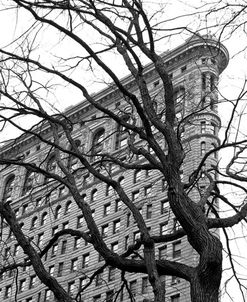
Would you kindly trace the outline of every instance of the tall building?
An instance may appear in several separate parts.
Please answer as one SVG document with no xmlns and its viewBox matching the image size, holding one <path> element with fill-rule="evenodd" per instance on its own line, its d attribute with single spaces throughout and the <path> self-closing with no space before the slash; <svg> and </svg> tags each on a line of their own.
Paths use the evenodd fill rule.
<svg viewBox="0 0 247 302">
<path fill-rule="evenodd" d="M 181 177 L 186 181 L 191 172 L 197 167 L 204 154 L 219 143 L 218 133 L 220 126 L 220 120 L 217 110 L 217 83 L 220 74 L 228 64 L 228 53 L 225 47 L 209 36 L 202 37 L 194 36 L 182 45 L 169 52 L 164 53 L 163 58 L 175 88 L 176 112 L 178 130 L 186 155 L 181 172 Z M 9 166 L 1 170 L 1 199 L 5 202 L 10 202 L 23 231 L 36 249 L 42 249 L 54 234 L 63 229 L 69 228 L 87 231 L 84 218 L 68 191 L 66 187 L 42 176 L 38 176 L 22 167 Z M 90 205 L 96 222 L 108 246 L 114 251 L 122 253 L 139 238 L 140 233 L 130 212 L 122 203 L 114 191 L 81 167 L 78 160 L 72 157 L 67 159 L 71 169 L 75 171 L 77 182 L 81 193 Z M 122 184 L 144 218 L 151 233 L 155 235 L 171 233 L 180 227 L 169 207 L 166 189 L 166 181 L 158 171 L 126 170 L 115 165 L 103 167 L 99 165 L 99 169 L 105 169 L 105 173 L 109 173 Z M 85 101 L 65 111 L 65 115 L 73 122 L 74 137 L 83 152 L 88 154 L 106 150 L 122 160 L 133 160 L 143 162 L 144 158 L 139 157 L 131 158 L 127 143 L 128 133 Z M 91 245 L 78 238 L 67 235 L 59 239 L 42 259 L 48 272 L 55 277 L 74 296 L 88 281 L 93 272 L 105 263 Z M 32 302 L 55 301 L 53 294 L 39 281 L 32 267 L 25 267 L 2 273 L 0 283 L 0 301 Z M 47 145 L 34 136 L 27 134 L 17 139 L 14 144 L 3 146 L 0 151 L 1 157 L 21 155 L 30 162 L 43 163 L 50 172 L 55 172 L 57 168 L 55 158 Z M 112 302 L 122 284 L 120 271 L 107 266 L 82 294 L 82 301 L 99 302 L 103 301 Z M 191 265 L 196 264 L 197 255 L 188 243 L 186 237 L 165 244 L 157 244 L 156 250 L 157 258 L 175 260 Z M 28 261 L 3 220 L 0 248 L 1 266 L 18 261 Z M 113 87 L 109 87 L 94 95 L 94 99 L 118 114 L 129 114 L 132 109 L 127 100 Z M 167 301 L 176 302 L 190 302 L 189 282 L 168 275 L 162 279 L 166 288 Z M 125 277 L 137 302 L 153 301 L 152 291 L 146 275 L 126 273 Z M 165 109 L 164 104 L 162 82 L 150 63 L 145 70 L 149 90 L 157 110 L 162 115 Z M 196 198 L 205 188 L 207 180 L 204 171 L 217 163 L 217 153 L 211 155 L 206 164 L 201 170 L 201 177 L 196 188 L 191 193 L 191 198 Z M 138 95 L 137 86 L 130 75 L 122 80 L 123 84 Z M 49 125 L 43 125 L 40 134 L 47 139 L 52 139 L 52 133 Z M 131 301 L 125 288 L 116 301 Z M 165 151 L 167 146 L 157 132 L 157 138 Z M 138 251 L 132 257 L 139 257 L 142 251 Z M 142 144 L 140 138 L 135 144 Z M 204 210 L 211 216 L 209 209 Z"/>
</svg>

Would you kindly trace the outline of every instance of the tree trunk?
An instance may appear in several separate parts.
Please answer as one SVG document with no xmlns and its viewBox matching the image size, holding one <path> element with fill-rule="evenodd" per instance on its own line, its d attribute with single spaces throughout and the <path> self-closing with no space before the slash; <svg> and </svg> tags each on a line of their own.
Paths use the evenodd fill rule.
<svg viewBox="0 0 247 302">
<path fill-rule="evenodd" d="M 219 300 L 219 285 L 211 280 L 202 280 L 202 282 L 201 282 L 198 280 L 193 280 L 193 282 L 191 284 L 191 302 L 218 302 Z"/>
<path fill-rule="evenodd" d="M 202 265 L 202 261 L 201 261 L 195 272 L 195 274 L 191 281 L 191 302 L 219 302 L 219 291 L 221 279 L 222 271 L 222 267 L 221 262 L 209 263 Z"/>
</svg>

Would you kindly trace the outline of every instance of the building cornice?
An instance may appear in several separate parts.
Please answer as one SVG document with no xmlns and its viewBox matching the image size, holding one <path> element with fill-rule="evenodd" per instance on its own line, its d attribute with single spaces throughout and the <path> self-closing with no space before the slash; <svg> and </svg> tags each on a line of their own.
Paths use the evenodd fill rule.
<svg viewBox="0 0 247 302">
<path fill-rule="evenodd" d="M 225 69 L 229 61 L 229 55 L 228 51 L 224 45 L 210 36 L 204 36 L 194 35 L 183 44 L 169 51 L 165 52 L 161 55 L 167 68 L 168 72 L 171 70 L 175 62 L 177 63 L 185 57 L 190 55 L 200 49 L 212 51 L 212 56 L 217 57 L 218 59 L 218 68 L 220 74 Z M 1 148 L 1 154 L 11 151 L 13 153 L 25 146 L 37 140 L 37 139 L 34 135 L 25 133 L 8 144 L 7 144 Z M 93 105 L 83 100 L 83 101 L 64 111 L 63 115 L 64 115 L 73 120 L 79 120 L 81 116 L 94 109 Z M 114 83 L 92 95 L 95 101 L 101 103 L 106 103 L 110 100 L 113 100 L 120 97 L 119 91 Z M 121 79 L 121 83 L 128 89 L 134 88 L 136 84 L 131 74 Z M 145 66 L 144 71 L 146 78 L 152 77 L 156 72 L 156 71 L 152 62 Z M 40 133 L 40 126 L 38 129 L 40 135 L 49 135 L 50 129 L 49 125 L 44 124 Z M 14 141 L 14 147 L 12 146 Z"/>
</svg>

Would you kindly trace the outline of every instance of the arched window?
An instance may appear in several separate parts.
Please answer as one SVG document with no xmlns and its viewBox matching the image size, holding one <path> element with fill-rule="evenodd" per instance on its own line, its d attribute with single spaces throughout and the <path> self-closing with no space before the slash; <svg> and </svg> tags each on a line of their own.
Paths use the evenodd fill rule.
<svg viewBox="0 0 247 302">
<path fill-rule="evenodd" d="M 72 202 L 70 201 L 68 201 L 65 206 L 65 210 L 64 214 L 68 214 L 71 210 L 71 208 Z"/>
<path fill-rule="evenodd" d="M 104 128 L 100 128 L 95 134 L 93 138 L 92 145 L 92 154 L 94 157 L 94 159 L 96 159 L 98 154 L 100 154 L 102 152 L 103 148 L 103 142 L 105 134 L 105 130 Z"/>
<path fill-rule="evenodd" d="M 23 188 L 22 195 L 25 195 L 26 194 L 32 189 L 34 180 L 34 172 L 33 172 L 29 170 L 28 169 L 25 176 L 25 180 Z"/>
<path fill-rule="evenodd" d="M 47 212 L 44 212 L 41 217 L 41 221 L 40 224 L 41 226 L 45 225 L 45 224 L 47 220 Z"/>
<path fill-rule="evenodd" d="M 98 192 L 97 189 L 93 189 L 95 190 L 92 190 L 91 195 L 91 202 L 95 202 L 97 197 Z"/>
<path fill-rule="evenodd" d="M 5 184 L 3 196 L 3 201 L 6 201 L 10 199 L 12 194 L 13 188 L 14 183 L 15 175 L 11 175 L 7 180 Z"/>
<path fill-rule="evenodd" d="M 56 207 L 55 212 L 55 216 L 54 214 L 55 219 L 59 219 L 61 215 L 61 206 L 60 205 Z"/>
<path fill-rule="evenodd" d="M 35 218 L 34 216 L 31 222 L 31 228 L 30 226 L 31 229 L 36 228 L 38 219 L 36 215 Z"/>
</svg>

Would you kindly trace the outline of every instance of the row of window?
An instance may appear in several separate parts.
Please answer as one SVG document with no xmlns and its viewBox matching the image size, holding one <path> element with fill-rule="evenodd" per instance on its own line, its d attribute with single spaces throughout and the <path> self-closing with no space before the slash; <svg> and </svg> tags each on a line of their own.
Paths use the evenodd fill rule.
<svg viewBox="0 0 247 302">
<path fill-rule="evenodd" d="M 202 141 L 200 144 L 200 155 L 203 156 L 205 155 L 208 150 L 207 145 L 205 141 Z M 210 143 L 211 149 L 213 149 L 217 148 L 217 145 L 214 143 Z M 217 158 L 217 151 L 213 153 L 214 158 Z"/>
<path fill-rule="evenodd" d="M 112 231 L 111 234 L 117 234 L 120 230 L 121 221 L 119 217 L 110 223 L 106 223 L 101 226 L 101 235 L 104 237 L 109 236 L 110 226 Z M 3 259 L 7 260 L 9 256 L 18 256 L 20 249 L 18 243 L 13 245 L 13 250 L 11 253 L 10 247 L 7 247 L 4 252 L 4 257 Z M 145 204 L 145 211 L 143 214 L 143 207 L 140 207 L 139 210 L 140 214 L 145 216 L 147 220 L 152 218 L 153 212 L 153 204 Z M 160 202 L 160 214 L 163 215 L 163 214 L 168 215 L 169 213 L 169 208 L 168 199 L 165 199 Z M 35 246 L 41 247 L 44 243 L 45 234 L 42 232 L 37 234 L 35 244 Z M 77 217 L 76 224 L 76 228 L 80 228 L 85 226 L 84 220 L 84 216 L 82 214 Z M 111 203 L 103 204 L 103 213 L 104 217 L 108 216 L 111 212 Z M 160 224 L 160 235 L 165 234 L 168 230 L 168 222 Z M 132 215 L 130 212 L 126 214 L 125 224 L 126 228 L 130 227 L 132 219 Z M 121 210 L 122 205 L 121 200 L 117 199 L 114 206 L 116 212 Z M 31 222 L 31 230 L 37 226 L 38 220 L 37 216 L 34 216 Z M 45 211 L 41 216 L 41 225 L 46 224 L 47 216 L 49 215 Z M 81 238 L 74 238 L 74 249 L 78 248 L 81 243 Z M 59 230 L 59 225 L 56 225 L 51 228 L 51 235 L 54 236 Z M 64 254 L 66 250 L 67 240 L 62 241 L 61 253 Z M 52 257 L 56 255 L 58 247 L 58 243 L 53 246 L 51 253 Z M 65 221 L 61 223 L 62 229 L 66 229 L 69 228 L 69 221 Z M 71 201 L 66 203 L 66 213 L 70 212 Z M 58 206 L 55 212 L 59 217 L 61 209 L 62 207 Z M 177 222 L 174 222 L 171 231 L 175 231 Z M 30 237 L 30 241 L 34 241 L 34 237 Z"/>
<path fill-rule="evenodd" d="M 202 86 L 202 90 L 207 90 L 211 92 L 215 90 L 216 88 L 217 83 L 216 82 L 216 76 L 214 74 L 210 73 L 202 73 L 202 79 L 201 77 Z"/>
<path fill-rule="evenodd" d="M 144 295 L 148 293 L 149 284 L 148 279 L 147 277 L 143 277 L 141 280 L 141 287 L 139 293 L 138 290 L 137 284 L 138 286 L 137 280 L 133 280 L 129 282 L 129 286 L 130 293 L 126 293 L 122 291 L 120 295 L 120 301 L 123 301 L 125 295 L 129 297 L 129 295 L 131 292 L 132 298 L 137 296 L 140 295 Z M 103 297 L 104 294 L 99 294 L 93 297 L 93 302 L 101 302 L 103 298 L 104 302 L 113 302 L 115 297 L 115 295 L 114 290 L 109 290 L 105 293 L 105 297 Z M 78 293 L 78 289 L 75 282 L 76 281 L 72 281 L 68 283 L 68 291 L 71 295 L 72 296 Z M 5 291 L 4 298 L 6 299 L 11 297 L 12 293 L 12 287 L 13 286 L 10 285 L 6 286 Z M 44 293 L 44 302 L 46 301 L 50 301 L 51 295 L 51 291 L 47 288 Z M 170 302 L 179 302 L 180 300 L 180 294 L 170 295 Z M 40 302 L 41 300 L 41 291 L 38 295 L 37 300 L 35 300 L 31 297 L 25 299 L 25 302 L 32 302 L 36 301 Z M 85 284 L 86 278 L 81 278 L 79 281 L 79 289 L 83 288 Z M 25 280 L 22 281 L 25 282 Z"/>
<path fill-rule="evenodd" d="M 54 214 L 54 218 L 57 220 L 61 218 L 62 212 L 62 207 L 63 206 L 59 205 L 55 208 Z M 144 187 L 144 191 L 143 193 L 145 197 L 149 197 L 152 196 L 152 184 L 151 184 Z M 41 216 L 40 223 L 39 225 L 42 226 L 46 224 L 48 216 L 48 212 L 44 212 Z M 34 216 L 31 221 L 30 229 L 34 229 L 38 227 L 38 217 Z M 111 207 L 110 203 L 104 205 L 103 214 L 103 216 L 106 216 L 110 214 Z M 65 205 L 64 214 L 65 215 L 69 213 L 70 213 L 72 205 L 72 201 L 68 201 Z M 116 199 L 115 202 L 115 212 L 119 211 L 122 207 L 122 203 L 120 199 Z M 131 197 L 133 201 L 137 200 L 140 196 L 140 190 L 136 190 L 133 192 Z M 97 196 L 97 189 L 93 189 L 91 193 L 91 201 L 95 201 Z M 135 174 L 137 183 L 140 179 L 141 181 L 141 176 L 140 172 L 143 172 L 138 170 Z M 26 213 L 28 204 L 26 204 L 22 206 L 22 214 Z M 20 209 L 16 209 L 15 212 L 17 218 L 20 214 Z M 64 225 L 63 229 L 67 228 L 67 223 L 69 222 L 65 222 Z M 82 198 L 87 198 L 86 194 L 82 194 Z M 148 205 L 148 209 L 152 208 Z M 150 217 L 152 216 L 148 217 L 146 218 L 152 218 Z M 78 223 L 77 226 L 78 228 Z"/>
<path fill-rule="evenodd" d="M 201 133 L 203 134 L 208 133 L 215 135 L 217 135 L 217 125 L 213 122 L 212 122 L 209 124 L 208 125 L 206 121 L 201 121 L 200 124 Z"/>
<path fill-rule="evenodd" d="M 36 208 L 41 206 L 43 202 L 46 204 L 51 202 L 51 193 L 50 193 L 45 196 L 44 200 L 40 197 L 36 199 L 34 207 Z M 21 209 L 15 209 L 16 218 L 27 213 L 28 208 L 28 204 L 23 204 Z M 133 183 L 136 183 L 142 180 L 142 172 L 144 172 L 140 170 L 136 170 L 133 177 L 134 179 Z M 97 200 L 98 190 L 95 188 L 91 191 L 90 196 L 90 202 L 92 203 L 96 201 Z M 61 217 L 62 209 L 60 205 L 55 209 L 54 215 L 54 219 L 58 219 Z M 70 212 L 71 208 L 71 201 L 68 201 L 65 206 L 64 213 L 64 214 L 68 214 Z M 144 188 L 144 195 L 146 196 L 151 194 L 151 185 L 149 185 Z M 107 185 L 106 186 L 106 196 L 108 196 L 112 194 L 113 190 L 111 186 Z M 47 213 L 45 215 L 44 213 L 40 223 L 41 226 L 45 224 L 46 223 Z M 14 178 L 10 178 L 11 182 L 7 181 L 6 188 L 12 187 L 13 185 Z M 124 186 L 124 182 L 125 180 L 123 176 L 119 177 L 118 182 L 123 186 Z M 64 186 L 59 188 L 59 195 L 65 194 L 64 193 L 65 188 Z M 152 171 L 145 171 L 146 177 L 149 177 L 152 173 Z M 31 228 L 36 227 L 36 223 L 35 218 L 34 220 L 31 224 Z M 87 198 L 87 195 L 83 193 L 82 197 L 86 202 Z M 9 193 L 12 190 L 6 189 Z M 7 198 L 5 193 L 4 196 Z"/>
<path fill-rule="evenodd" d="M 10 254 L 10 247 L 6 247 L 4 255 L 4 259 L 6 259 L 10 256 L 17 256 L 19 252 L 20 248 L 18 244 L 14 244 L 13 252 L 14 253 Z M 160 210 L 160 214 L 168 214 L 169 209 L 168 200 L 169 199 L 165 199 L 160 202 L 161 207 Z M 153 208 L 152 204 L 146 204 L 145 207 L 145 215 L 146 219 L 151 219 L 153 212 Z M 120 229 L 120 219 L 117 219 L 112 222 L 112 234 L 118 233 Z M 78 216 L 77 215 L 76 228 L 80 228 L 85 226 L 84 221 L 84 217 L 82 214 Z M 43 244 L 44 236 L 44 232 L 40 232 L 42 233 L 37 234 L 36 246 L 41 247 Z M 104 217 L 108 216 L 111 212 L 111 203 L 108 203 L 103 206 L 103 215 Z M 107 237 L 109 230 L 109 223 L 102 225 L 101 229 L 101 233 L 103 237 Z M 114 208 L 115 212 L 120 211 L 122 207 L 122 202 L 118 198 L 115 202 Z M 46 225 L 48 213 L 44 212 L 41 216 L 40 225 Z M 38 218 L 36 215 L 31 221 L 31 229 L 35 229 L 38 223 Z M 131 222 L 131 213 L 129 212 L 126 216 L 126 227 L 129 227 Z M 51 234 L 53 237 L 59 230 L 59 225 L 52 227 Z M 71 207 L 71 201 L 67 201 L 65 209 L 68 214 Z M 61 205 L 56 208 L 55 215 L 60 218 Z M 63 229 L 69 228 L 69 221 L 66 221 L 61 224 Z M 141 206 L 139 209 L 140 214 L 143 215 L 143 209 Z M 30 237 L 30 241 L 34 239 L 34 237 Z M 78 243 L 79 238 L 74 240 Z M 93 217 L 95 212 L 92 212 Z M 11 238 L 11 232 L 9 236 Z M 63 244 L 65 245 L 66 240 Z"/>
</svg>

